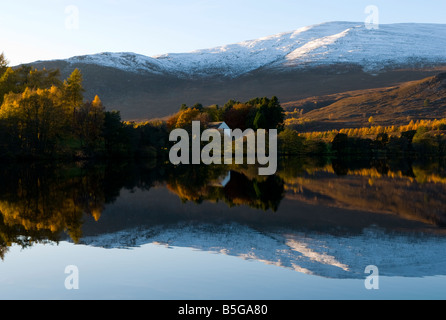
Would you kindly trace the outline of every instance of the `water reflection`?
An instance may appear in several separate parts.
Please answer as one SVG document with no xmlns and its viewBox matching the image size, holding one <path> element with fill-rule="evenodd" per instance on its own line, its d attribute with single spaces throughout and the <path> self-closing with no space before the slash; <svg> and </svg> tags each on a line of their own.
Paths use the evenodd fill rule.
<svg viewBox="0 0 446 320">
<path fill-rule="evenodd" d="M 373 161 L 288 158 L 281 161 L 277 175 L 269 177 L 259 177 L 254 166 L 179 166 L 126 163 L 29 164 L 2 166 L 0 190 L 0 254 L 4 260 L 9 247 L 15 244 L 26 247 L 39 243 L 56 242 L 64 240 L 102 247 L 130 247 L 148 243 L 162 243 L 230 254 L 249 259 L 254 259 L 303 272 L 338 278 L 363 276 L 363 265 L 380 263 L 387 266 L 387 275 L 423 276 L 445 274 L 445 243 L 446 166 L 443 160 L 409 163 L 405 161 Z M 371 252 L 371 242 L 376 252 Z"/>
</svg>

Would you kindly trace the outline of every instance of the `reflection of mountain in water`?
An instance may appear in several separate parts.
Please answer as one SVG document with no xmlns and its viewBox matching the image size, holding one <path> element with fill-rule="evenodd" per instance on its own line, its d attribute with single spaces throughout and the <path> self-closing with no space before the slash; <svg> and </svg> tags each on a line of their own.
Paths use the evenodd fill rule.
<svg viewBox="0 0 446 320">
<path fill-rule="evenodd" d="M 331 278 L 342 278 L 363 279 L 365 267 L 369 265 L 376 265 L 380 270 L 380 274 L 384 276 L 415 277 L 446 275 L 446 238 L 425 235 L 421 236 L 389 234 L 373 229 L 366 229 L 362 234 L 338 236 L 316 233 L 304 233 L 293 230 L 286 230 L 271 232 L 260 232 L 254 229 L 237 224 L 214 225 L 206 224 L 195 225 L 187 224 L 179 224 L 167 227 L 158 226 L 150 228 L 136 229 L 84 238 L 82 243 L 92 246 L 98 246 L 108 248 L 129 248 L 151 243 L 176 247 L 184 247 L 235 256 L 245 259 L 251 259 L 308 274 Z"/>
<path fill-rule="evenodd" d="M 150 243 L 165 243 L 172 246 L 190 247 L 253 259 L 307 273 L 336 278 L 358 278 L 364 276 L 363 269 L 370 264 L 379 266 L 383 275 L 421 276 L 445 274 L 445 232 L 446 174 L 444 162 L 410 164 L 397 162 L 329 162 L 324 159 L 296 159 L 283 160 L 276 176 L 258 177 L 256 168 L 249 166 L 184 167 L 126 164 L 68 164 L 52 166 L 32 165 L 1 167 L 0 204 L 0 255 L 3 259 L 12 243 L 30 247 L 36 243 L 55 242 L 65 240 L 103 247 L 129 247 Z"/>
</svg>

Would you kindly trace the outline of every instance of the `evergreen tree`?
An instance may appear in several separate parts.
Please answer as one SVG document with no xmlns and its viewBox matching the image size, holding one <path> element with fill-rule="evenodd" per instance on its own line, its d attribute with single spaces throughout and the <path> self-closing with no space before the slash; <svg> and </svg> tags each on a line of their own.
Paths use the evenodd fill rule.
<svg viewBox="0 0 446 320">
<path fill-rule="evenodd" d="M 258 110 L 260 111 L 257 111 L 256 116 L 253 122 L 253 129 L 257 130 L 266 128 L 268 125 L 268 123 L 263 111 L 262 110 Z"/>
</svg>

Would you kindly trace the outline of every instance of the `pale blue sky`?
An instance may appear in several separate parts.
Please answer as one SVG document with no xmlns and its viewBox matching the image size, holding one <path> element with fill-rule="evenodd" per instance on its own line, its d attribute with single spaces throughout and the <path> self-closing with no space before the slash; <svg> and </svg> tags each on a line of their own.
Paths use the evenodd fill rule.
<svg viewBox="0 0 446 320">
<path fill-rule="evenodd" d="M 249 40 L 297 29 L 304 26 L 331 21 L 352 21 L 363 22 L 366 18 L 365 8 L 369 5 L 375 5 L 379 10 L 380 23 L 418 22 L 423 23 L 446 23 L 446 1 L 442 0 L 385 0 L 344 0 L 340 1 L 326 0 L 301 1 L 297 0 L 128 0 L 15 0 L 2 3 L 0 14 L 0 51 L 5 53 L 12 65 L 39 60 L 66 58 L 77 55 L 105 52 L 134 52 L 150 56 L 173 52 L 186 52 Z M 78 9 L 78 20 L 75 11 L 69 11 L 70 5 Z"/>
</svg>

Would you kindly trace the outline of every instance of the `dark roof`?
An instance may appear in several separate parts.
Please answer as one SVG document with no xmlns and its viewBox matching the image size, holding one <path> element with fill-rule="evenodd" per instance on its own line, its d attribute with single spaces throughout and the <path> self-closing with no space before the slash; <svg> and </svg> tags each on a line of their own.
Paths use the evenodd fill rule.
<svg viewBox="0 0 446 320">
<path fill-rule="evenodd" d="M 225 122 L 211 122 L 208 124 L 208 128 L 216 128 L 220 127 L 223 124 L 225 124 Z"/>
</svg>

